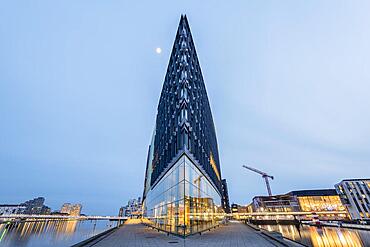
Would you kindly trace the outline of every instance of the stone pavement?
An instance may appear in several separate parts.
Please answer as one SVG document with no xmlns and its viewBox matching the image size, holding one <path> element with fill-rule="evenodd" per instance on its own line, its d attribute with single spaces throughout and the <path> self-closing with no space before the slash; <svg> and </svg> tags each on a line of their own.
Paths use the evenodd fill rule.
<svg viewBox="0 0 370 247">
<path fill-rule="evenodd" d="M 239 222 L 231 222 L 226 225 L 222 226 L 210 231 L 206 232 L 201 235 L 194 235 L 186 238 L 186 245 L 192 247 L 232 247 L 242 247 L 246 246 L 250 247 L 261 246 L 285 246 L 278 242 L 271 239 L 257 231 L 251 228 L 246 225 Z"/>
<path fill-rule="evenodd" d="M 284 245 L 265 236 L 259 232 L 239 222 L 231 222 L 227 225 L 221 226 L 210 231 L 204 232 L 200 235 L 199 234 L 190 236 L 185 239 L 178 237 L 166 234 L 140 224 L 129 224 L 121 227 L 111 234 L 85 246 L 102 247 L 124 247 L 128 246 L 133 247 L 178 247 L 182 246 L 197 247 L 239 247 L 246 246 L 250 247 L 261 246 L 267 247 L 272 246 L 293 246 L 288 243 Z"/>
</svg>

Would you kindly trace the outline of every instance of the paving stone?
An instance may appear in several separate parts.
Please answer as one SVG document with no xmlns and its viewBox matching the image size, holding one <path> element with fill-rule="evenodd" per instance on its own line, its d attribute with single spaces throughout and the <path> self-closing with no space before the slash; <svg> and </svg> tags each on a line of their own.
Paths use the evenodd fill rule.
<svg viewBox="0 0 370 247">
<path fill-rule="evenodd" d="M 190 236 L 185 239 L 164 233 L 140 224 L 134 224 L 124 225 L 110 235 L 96 243 L 88 246 L 101 247 L 150 247 L 214 247 L 239 247 L 246 246 L 250 247 L 261 246 L 285 246 L 272 240 L 251 228 L 239 222 L 230 222 L 229 224 L 218 227 L 209 231 L 204 232 L 200 235 L 198 234 Z"/>
</svg>

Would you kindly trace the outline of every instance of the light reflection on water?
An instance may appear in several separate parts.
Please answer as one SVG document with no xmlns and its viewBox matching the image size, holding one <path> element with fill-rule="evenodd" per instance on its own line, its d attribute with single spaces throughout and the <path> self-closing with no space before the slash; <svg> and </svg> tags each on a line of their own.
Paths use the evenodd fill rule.
<svg viewBox="0 0 370 247">
<path fill-rule="evenodd" d="M 107 221 L 97 221 L 57 220 L 49 221 L 40 221 L 6 224 L 0 224 L 0 246 L 3 247 L 19 247 L 40 247 L 53 246 L 57 247 L 62 246 L 69 246 L 99 233 L 111 227 L 116 226 L 116 223 Z"/>
<path fill-rule="evenodd" d="M 284 237 L 286 237 L 309 246 L 318 247 L 335 246 L 342 247 L 340 246 L 357 247 L 366 247 L 370 246 L 370 231 L 341 228 L 331 227 L 325 227 L 319 228 L 312 226 L 305 226 L 281 225 L 262 225 L 258 227 L 260 227 L 270 231 L 276 231 L 282 233 Z"/>
</svg>

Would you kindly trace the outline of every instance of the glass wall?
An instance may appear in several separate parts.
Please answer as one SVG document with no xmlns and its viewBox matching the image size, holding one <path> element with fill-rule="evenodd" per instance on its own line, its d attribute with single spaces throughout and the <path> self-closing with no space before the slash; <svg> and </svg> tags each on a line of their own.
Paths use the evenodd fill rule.
<svg viewBox="0 0 370 247">
<path fill-rule="evenodd" d="M 341 201 L 339 196 L 335 195 L 336 196 L 302 196 L 298 197 L 298 200 L 302 211 L 308 211 L 306 212 L 313 211 L 344 211 L 345 209 Z"/>
<path fill-rule="evenodd" d="M 184 236 L 201 231 L 205 230 L 214 226 L 223 218 L 224 214 L 221 205 L 221 197 L 205 176 L 192 162 L 186 155 L 183 155 L 176 163 L 165 175 L 148 193 L 144 203 L 144 216 L 149 219 L 152 225 L 162 230 Z"/>
</svg>

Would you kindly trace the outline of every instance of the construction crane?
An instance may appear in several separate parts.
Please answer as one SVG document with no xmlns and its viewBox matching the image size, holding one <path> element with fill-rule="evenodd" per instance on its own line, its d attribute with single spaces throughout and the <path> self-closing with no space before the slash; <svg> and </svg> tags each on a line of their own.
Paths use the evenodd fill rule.
<svg viewBox="0 0 370 247">
<path fill-rule="evenodd" d="M 273 176 L 266 174 L 268 173 L 263 172 L 251 167 L 244 165 L 242 166 L 247 169 L 257 173 L 263 176 L 261 177 L 264 178 L 266 185 L 269 197 L 270 196 L 272 196 L 272 194 L 269 182 L 268 178 L 269 179 L 270 177 L 273 181 L 274 177 Z"/>
</svg>

